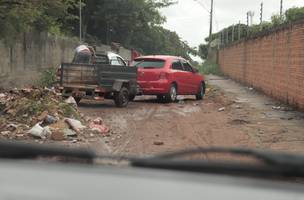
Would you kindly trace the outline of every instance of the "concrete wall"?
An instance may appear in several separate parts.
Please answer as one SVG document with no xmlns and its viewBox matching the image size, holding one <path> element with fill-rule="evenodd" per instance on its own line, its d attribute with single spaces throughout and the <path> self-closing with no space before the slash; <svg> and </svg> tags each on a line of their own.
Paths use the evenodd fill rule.
<svg viewBox="0 0 304 200">
<path fill-rule="evenodd" d="M 258 38 L 240 42 L 220 50 L 219 55 L 219 63 L 223 73 L 236 80 L 254 87 L 275 98 L 283 102 L 290 104 L 304 110 L 304 22 L 299 22 L 285 27 L 263 36 L 258 37 Z"/>
<path fill-rule="evenodd" d="M 19 38 L 13 45 L 8 45 L 4 42 L 0 40 L 0 88 L 15 87 L 20 87 L 33 84 L 39 77 L 40 73 L 50 68 L 58 66 L 61 62 L 69 62 L 73 59 L 75 47 L 79 44 L 77 39 L 73 39 L 60 37 L 51 36 L 46 33 L 28 33 Z M 120 51 L 125 59 L 130 59 L 131 53 L 128 49 L 120 48 Z M 110 51 L 111 47 L 106 45 L 102 45 L 97 48 L 104 51 Z"/>
</svg>

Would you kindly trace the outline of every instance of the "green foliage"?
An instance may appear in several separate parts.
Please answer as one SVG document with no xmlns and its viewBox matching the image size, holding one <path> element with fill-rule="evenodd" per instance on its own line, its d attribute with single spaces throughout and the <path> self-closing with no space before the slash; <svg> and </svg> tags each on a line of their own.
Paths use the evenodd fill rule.
<svg viewBox="0 0 304 200">
<path fill-rule="evenodd" d="M 216 65 L 218 64 L 211 62 L 207 61 L 205 62 L 200 66 L 199 67 L 199 72 L 206 75 L 210 74 L 217 75 L 223 75 L 220 69 L 219 65 Z"/>
<path fill-rule="evenodd" d="M 273 15 L 270 22 L 262 22 L 261 24 L 249 26 L 243 24 L 237 25 L 233 25 L 226 28 L 217 33 L 212 34 L 212 40 L 214 40 L 218 38 L 221 40 L 221 46 L 229 45 L 231 43 L 240 40 L 238 39 L 248 38 L 252 38 L 257 36 L 262 33 L 266 33 L 276 28 L 285 24 L 294 22 L 299 20 L 304 19 L 304 7 L 299 7 L 301 8 L 293 7 L 295 8 L 288 9 L 283 16 L 277 15 Z M 203 59 L 205 59 L 208 52 L 206 52 L 206 46 L 207 45 L 204 44 L 200 45 L 199 54 Z M 205 40 L 206 44 L 210 41 L 208 36 Z M 239 30 L 240 32 L 240 38 L 239 35 Z"/>
<path fill-rule="evenodd" d="M 69 20 L 74 20 L 78 18 L 69 12 L 72 9 L 77 5 L 78 0 L 55 0 L 49 1 L 43 0 L 39 1 L 35 0 L 0 0 L 0 38 L 10 38 L 15 37 L 19 34 L 25 32 L 34 30 L 35 31 L 53 31 L 58 32 L 58 30 L 65 31 L 69 31 L 65 25 Z"/>
<path fill-rule="evenodd" d="M 145 54 L 169 54 L 182 56 L 190 60 L 189 53 L 196 54 L 196 49 L 190 48 L 187 43 L 182 41 L 176 33 L 163 28 L 162 25 L 165 21 L 165 17 L 160 14 L 160 9 L 176 3 L 176 0 L 82 0 L 83 35 L 87 43 L 100 43 L 109 44 L 112 42 L 117 42 L 128 48 L 134 48 Z M 14 42 L 18 35 L 21 33 L 35 30 L 48 32 L 57 35 L 69 35 L 78 36 L 79 32 L 79 0 L 0 0 L 0 37 Z"/>
<path fill-rule="evenodd" d="M 159 9 L 169 6 L 175 3 L 175 1 L 169 0 L 117 0 L 113 1 L 107 0 L 86 0 L 85 3 L 83 16 L 84 22 L 84 34 L 86 41 L 90 43 L 99 41 L 103 43 L 109 44 L 112 42 L 117 42 L 128 48 L 133 48 L 145 54 L 168 54 L 180 56 L 190 59 L 188 55 L 189 53 L 196 54 L 196 49 L 190 48 L 187 43 L 182 41 L 176 33 L 163 28 L 162 25 L 165 21 L 165 17 L 160 14 Z M 76 28 L 79 25 L 75 24 Z"/>
<path fill-rule="evenodd" d="M 206 44 L 200 44 L 199 47 L 198 54 L 202 59 L 206 60 L 208 56 L 208 45 Z"/>
<path fill-rule="evenodd" d="M 56 81 L 56 69 L 54 68 L 46 70 L 45 70 L 41 75 L 38 81 L 37 80 L 37 85 L 41 87 L 49 87 L 53 86 Z"/>
<path fill-rule="evenodd" d="M 75 108 L 70 105 L 71 104 L 63 103 L 59 103 L 59 108 L 61 111 L 64 117 L 76 119 L 82 121 L 82 119 L 80 115 Z"/>
<path fill-rule="evenodd" d="M 279 14 L 275 14 L 277 15 L 273 15 L 271 18 L 271 21 L 273 26 L 277 26 L 283 24 L 285 21 L 285 16 L 280 16 Z"/>
<path fill-rule="evenodd" d="M 304 7 L 295 7 L 293 8 L 292 8 L 286 11 L 285 15 L 286 17 L 286 21 L 288 22 L 292 22 L 300 19 L 304 19 Z"/>
</svg>

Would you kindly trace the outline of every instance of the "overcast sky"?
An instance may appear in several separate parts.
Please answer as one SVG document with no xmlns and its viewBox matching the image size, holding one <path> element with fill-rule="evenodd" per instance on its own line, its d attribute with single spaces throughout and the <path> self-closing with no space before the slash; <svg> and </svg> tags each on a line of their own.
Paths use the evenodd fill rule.
<svg viewBox="0 0 304 200">
<path fill-rule="evenodd" d="M 178 33 L 182 39 L 187 41 L 192 46 L 197 46 L 204 41 L 202 40 L 209 35 L 209 15 L 207 11 L 210 7 L 210 0 L 183 0 L 179 0 L 178 4 L 162 10 L 163 15 L 167 16 L 167 20 L 165 27 Z M 259 23 L 260 4 L 262 0 L 214 0 L 215 17 L 214 24 L 214 32 L 233 24 L 237 24 L 239 20 L 243 23 L 246 23 L 246 12 L 250 10 L 255 12 L 253 23 Z M 279 13 L 280 7 L 280 0 L 263 0 L 264 5 L 264 20 L 270 20 L 271 15 L 274 14 Z M 304 0 L 284 0 L 284 10 L 294 6 L 304 6 Z M 195 1 L 199 1 L 202 3 L 200 4 Z"/>
</svg>

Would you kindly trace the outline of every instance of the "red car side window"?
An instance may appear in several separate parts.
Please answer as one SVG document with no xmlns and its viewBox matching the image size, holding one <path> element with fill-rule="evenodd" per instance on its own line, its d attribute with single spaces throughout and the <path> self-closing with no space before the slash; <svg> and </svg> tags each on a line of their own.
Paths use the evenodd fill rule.
<svg viewBox="0 0 304 200">
<path fill-rule="evenodd" d="M 193 70 L 189 63 L 187 62 L 183 62 L 184 71 L 191 72 L 193 72 Z"/>
<path fill-rule="evenodd" d="M 172 69 L 174 70 L 178 70 L 183 71 L 183 67 L 180 61 L 174 61 L 172 64 Z"/>
</svg>

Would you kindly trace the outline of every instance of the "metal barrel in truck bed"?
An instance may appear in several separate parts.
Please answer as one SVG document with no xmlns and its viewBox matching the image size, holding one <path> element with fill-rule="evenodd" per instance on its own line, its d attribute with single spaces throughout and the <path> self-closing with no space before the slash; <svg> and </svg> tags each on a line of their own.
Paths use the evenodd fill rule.
<svg viewBox="0 0 304 200">
<path fill-rule="evenodd" d="M 137 92 L 137 67 L 116 66 L 105 64 L 99 64 L 95 65 L 89 64 L 62 63 L 61 68 L 60 85 L 62 92 L 64 96 L 73 96 L 78 99 L 85 98 L 89 96 L 96 98 L 99 97 L 113 98 L 116 101 L 120 92 L 124 89 L 124 93 L 128 93 L 129 96 L 134 96 Z M 126 96 L 128 94 L 121 95 L 119 96 Z"/>
</svg>

